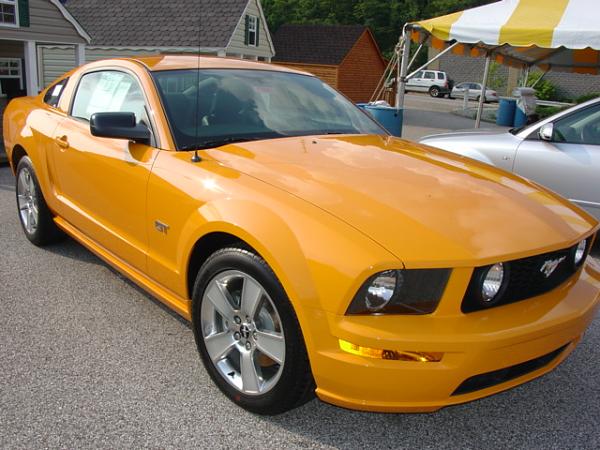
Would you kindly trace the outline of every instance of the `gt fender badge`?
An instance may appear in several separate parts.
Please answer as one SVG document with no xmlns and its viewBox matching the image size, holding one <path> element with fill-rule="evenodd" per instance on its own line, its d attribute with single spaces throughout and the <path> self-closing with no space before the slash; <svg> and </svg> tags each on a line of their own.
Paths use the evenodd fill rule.
<svg viewBox="0 0 600 450">
<path fill-rule="evenodd" d="M 547 279 L 554 272 L 560 263 L 566 259 L 566 255 L 556 259 L 550 260 L 545 261 L 543 265 L 541 266 L 540 270 L 544 275 Z"/>
<path fill-rule="evenodd" d="M 157 220 L 154 223 L 155 229 L 159 232 L 164 234 L 168 234 L 167 233 L 170 227 L 166 224 Z"/>
</svg>

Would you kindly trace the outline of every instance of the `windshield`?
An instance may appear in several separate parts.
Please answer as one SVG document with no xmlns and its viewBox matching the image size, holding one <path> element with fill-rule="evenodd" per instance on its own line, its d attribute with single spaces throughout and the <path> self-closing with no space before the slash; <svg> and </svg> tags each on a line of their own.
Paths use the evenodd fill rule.
<svg viewBox="0 0 600 450">
<path fill-rule="evenodd" d="M 178 150 L 209 148 L 233 142 L 294 136 L 332 134 L 387 134 L 380 126 L 339 93 L 315 77 L 283 72 L 248 70 L 214 69 L 200 69 L 160 71 L 152 73 L 161 96 Z"/>
</svg>

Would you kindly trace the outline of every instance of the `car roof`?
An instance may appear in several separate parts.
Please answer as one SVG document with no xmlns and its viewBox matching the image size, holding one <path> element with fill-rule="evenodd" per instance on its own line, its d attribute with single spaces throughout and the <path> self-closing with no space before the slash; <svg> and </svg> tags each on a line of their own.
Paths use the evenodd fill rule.
<svg viewBox="0 0 600 450">
<path fill-rule="evenodd" d="M 306 75 L 313 75 L 308 73 L 288 68 L 282 65 L 244 60 L 233 58 L 192 55 L 157 55 L 155 56 L 135 57 L 125 58 L 136 62 L 144 66 L 151 71 L 159 71 L 189 69 L 233 69 L 256 70 L 263 70 L 281 72 L 294 73 Z"/>
</svg>

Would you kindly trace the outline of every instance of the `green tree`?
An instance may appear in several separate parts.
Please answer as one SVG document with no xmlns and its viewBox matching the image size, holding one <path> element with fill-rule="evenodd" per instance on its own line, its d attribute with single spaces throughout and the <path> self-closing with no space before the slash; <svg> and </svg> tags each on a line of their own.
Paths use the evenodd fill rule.
<svg viewBox="0 0 600 450">
<path fill-rule="evenodd" d="M 506 76 L 501 73 L 501 64 L 492 61 L 489 72 L 487 87 L 488 87 L 499 92 L 504 92 L 507 82 Z"/>
<path fill-rule="evenodd" d="M 536 93 L 537 98 L 541 100 L 558 100 L 558 91 L 556 86 L 548 80 L 542 79 L 543 73 L 539 71 L 533 71 L 529 73 L 526 85 L 529 86 L 534 86 Z"/>
<path fill-rule="evenodd" d="M 397 43 L 403 27 L 406 22 L 430 18 L 446 14 L 460 10 L 492 2 L 492 0 L 261 0 L 271 32 L 275 32 L 283 23 L 342 24 L 362 24 L 370 27 L 382 51 L 389 56 Z"/>
</svg>

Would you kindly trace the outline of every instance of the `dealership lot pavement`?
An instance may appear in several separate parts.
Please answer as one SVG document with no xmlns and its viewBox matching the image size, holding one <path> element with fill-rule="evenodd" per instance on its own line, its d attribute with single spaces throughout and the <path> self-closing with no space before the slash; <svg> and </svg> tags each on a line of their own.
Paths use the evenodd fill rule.
<svg viewBox="0 0 600 450">
<path fill-rule="evenodd" d="M 120 276 L 71 239 L 44 250 L 31 246 L 22 234 L 15 211 L 13 178 L 8 167 L 0 167 L 0 438 L 0 448 L 170 448 L 209 447 L 219 448 L 282 447 L 315 448 L 600 448 L 600 318 L 596 319 L 575 353 L 555 371 L 542 378 L 493 397 L 429 414 L 391 415 L 355 412 L 330 406 L 315 400 L 292 412 L 273 418 L 256 417 L 234 406 L 212 385 L 197 356 L 190 326 Z"/>
<path fill-rule="evenodd" d="M 427 135 L 448 132 L 458 130 L 466 130 L 474 128 L 475 121 L 471 119 L 453 114 L 450 112 L 462 109 L 463 105 L 463 99 L 432 98 L 428 94 L 412 93 L 408 93 L 405 98 L 404 124 L 403 137 L 410 140 L 417 141 L 421 138 Z M 498 130 L 500 131 L 509 129 L 507 127 L 500 127 L 492 123 L 481 121 L 481 128 Z M 476 107 L 476 102 L 470 101 L 468 106 L 472 108 Z M 486 108 L 495 107 L 488 104 Z"/>
</svg>

